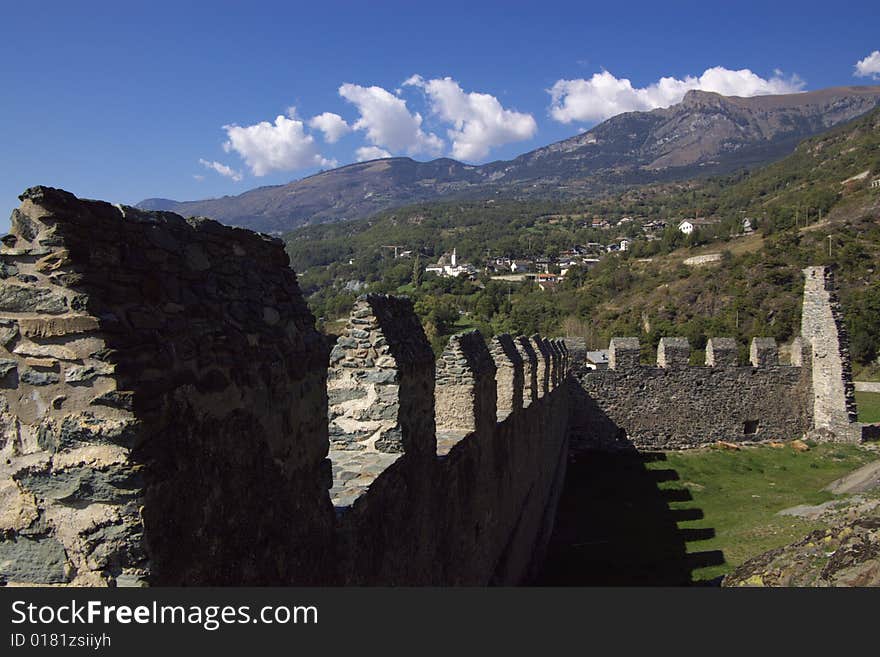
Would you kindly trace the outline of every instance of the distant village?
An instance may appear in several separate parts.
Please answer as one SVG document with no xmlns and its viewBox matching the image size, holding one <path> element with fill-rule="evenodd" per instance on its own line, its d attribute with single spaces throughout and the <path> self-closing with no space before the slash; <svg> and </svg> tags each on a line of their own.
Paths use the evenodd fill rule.
<svg viewBox="0 0 880 657">
<path fill-rule="evenodd" d="M 438 260 L 425 266 L 424 273 L 453 278 L 464 277 L 474 280 L 483 272 L 495 280 L 518 281 L 533 281 L 543 290 L 552 290 L 573 267 L 589 268 L 599 263 L 603 257 L 630 250 L 634 238 L 624 237 L 604 243 L 594 242 L 573 246 L 553 257 L 515 256 L 487 256 L 478 263 L 463 262 L 459 259 L 456 249 L 440 256 Z M 696 230 L 721 223 L 721 219 L 698 217 L 680 220 L 675 226 L 683 234 L 688 237 Z M 658 220 L 648 221 L 641 223 L 642 234 L 638 239 L 649 241 L 660 239 L 660 235 L 667 227 L 667 222 Z M 622 227 L 639 219 L 626 216 L 613 224 L 604 219 L 593 220 L 587 227 L 601 230 Z M 411 258 L 415 256 L 414 251 L 391 245 L 394 250 L 394 258 Z M 742 221 L 743 234 L 754 232 L 754 220 L 745 217 Z"/>
</svg>

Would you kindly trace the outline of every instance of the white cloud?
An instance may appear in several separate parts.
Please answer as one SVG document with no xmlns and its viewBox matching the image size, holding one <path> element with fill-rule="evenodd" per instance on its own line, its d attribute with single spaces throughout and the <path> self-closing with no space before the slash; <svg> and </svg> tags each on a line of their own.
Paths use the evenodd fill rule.
<svg viewBox="0 0 880 657">
<path fill-rule="evenodd" d="M 358 162 L 363 162 L 365 161 L 392 157 L 392 154 L 381 148 L 373 146 L 364 146 L 366 147 L 361 147 L 356 150 L 356 158 Z"/>
<path fill-rule="evenodd" d="M 420 113 L 411 113 L 406 106 L 406 102 L 383 88 L 377 86 L 365 87 L 348 83 L 339 86 L 339 94 L 357 107 L 361 117 L 353 124 L 352 129 L 365 131 L 367 139 L 375 146 L 397 153 L 404 152 L 411 154 L 421 153 L 438 154 L 443 148 L 443 141 L 432 133 L 427 133 L 421 129 L 422 119 Z"/>
<path fill-rule="evenodd" d="M 531 115 L 504 108 L 495 96 L 483 93 L 464 92 L 458 83 L 450 77 L 425 81 L 420 75 L 412 75 L 403 84 L 422 88 L 428 96 L 432 111 L 443 121 L 453 125 L 446 132 L 452 143 L 452 156 L 464 160 L 477 160 L 485 157 L 493 147 L 530 138 L 537 132 L 537 124 Z"/>
<path fill-rule="evenodd" d="M 265 121 L 249 126 L 228 125 L 224 126 L 228 139 L 223 146 L 226 152 L 235 151 L 242 157 L 255 176 L 262 176 L 273 171 L 286 171 L 316 167 L 335 166 L 337 162 L 323 158 L 318 151 L 313 137 L 305 132 L 303 122 L 297 119 L 278 115 L 273 124 Z"/>
<path fill-rule="evenodd" d="M 237 182 L 242 180 L 243 176 L 241 172 L 235 170 L 228 166 L 216 161 L 209 161 L 200 158 L 199 163 L 205 167 L 213 170 L 223 176 L 231 179 Z M 200 181 L 204 179 L 204 176 L 197 176 L 195 178 Z"/>
<path fill-rule="evenodd" d="M 202 182 L 205 180 L 205 176 L 200 174 L 193 174 L 193 178 L 198 182 Z"/>
<path fill-rule="evenodd" d="M 645 87 L 634 87 L 629 79 L 616 77 L 608 71 L 594 74 L 590 79 L 558 80 L 549 91 L 552 100 L 550 111 L 552 117 L 563 124 L 575 121 L 599 121 L 623 112 L 667 107 L 681 101 L 687 91 L 694 89 L 714 92 L 730 96 L 748 96 L 802 92 L 805 83 L 796 74 L 786 79 L 780 70 L 775 71 L 772 78 L 762 78 L 748 69 L 732 70 L 720 66 L 706 69 L 699 77 L 687 76 L 683 79 L 665 77 Z"/>
<path fill-rule="evenodd" d="M 352 130 L 348 124 L 340 115 L 329 112 L 325 112 L 312 118 L 307 125 L 313 129 L 320 130 L 324 135 L 324 141 L 331 144 L 335 143 L 343 136 Z"/>
<path fill-rule="evenodd" d="M 854 75 L 860 77 L 871 77 L 874 79 L 880 79 L 880 50 L 875 50 L 869 55 L 855 64 L 855 70 Z"/>
</svg>

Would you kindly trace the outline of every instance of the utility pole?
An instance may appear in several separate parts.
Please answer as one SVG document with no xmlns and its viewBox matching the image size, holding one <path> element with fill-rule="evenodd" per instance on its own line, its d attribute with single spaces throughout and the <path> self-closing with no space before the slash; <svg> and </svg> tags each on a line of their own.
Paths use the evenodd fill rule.
<svg viewBox="0 0 880 657">
<path fill-rule="evenodd" d="M 828 235 L 829 247 L 829 251 L 828 253 L 830 259 L 832 256 L 832 236 L 830 235 Z"/>
</svg>

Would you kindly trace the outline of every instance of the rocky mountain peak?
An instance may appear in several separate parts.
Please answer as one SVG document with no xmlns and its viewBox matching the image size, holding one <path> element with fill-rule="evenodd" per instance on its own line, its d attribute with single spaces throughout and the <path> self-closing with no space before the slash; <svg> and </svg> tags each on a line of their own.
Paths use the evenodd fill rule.
<svg viewBox="0 0 880 657">
<path fill-rule="evenodd" d="M 799 141 L 873 110 L 880 101 L 880 86 L 834 88 L 802 93 L 748 97 L 728 97 L 712 92 L 690 90 L 677 105 L 645 112 L 629 112 L 611 118 L 584 133 L 535 150 L 508 161 L 498 161 L 472 167 L 446 157 L 423 163 L 407 158 L 390 158 L 349 165 L 279 186 L 259 188 L 234 197 L 188 202 L 148 199 L 140 207 L 173 211 L 181 214 L 210 216 L 222 222 L 269 232 L 284 232 L 305 224 L 362 218 L 392 207 L 437 199 L 493 197 L 554 197 L 602 193 L 634 184 L 685 179 L 765 164 L 790 154 Z"/>
</svg>

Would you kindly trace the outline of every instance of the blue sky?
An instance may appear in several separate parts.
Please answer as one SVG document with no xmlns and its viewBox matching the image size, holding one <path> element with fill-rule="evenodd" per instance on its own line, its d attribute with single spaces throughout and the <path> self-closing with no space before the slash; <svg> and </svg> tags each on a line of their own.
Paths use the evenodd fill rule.
<svg viewBox="0 0 880 657">
<path fill-rule="evenodd" d="M 745 95 L 853 84 L 880 84 L 880 40 L 874 3 L 705 2 L 436 2 L 196 3 L 178 2 L 23 2 L 2 4 L 0 51 L 0 212 L 7 217 L 24 188 L 40 183 L 65 188 L 80 196 L 131 204 L 154 195 L 181 200 L 237 194 L 260 185 L 281 184 L 325 168 L 387 153 L 425 159 L 444 154 L 475 163 L 507 158 L 572 135 L 617 112 L 672 104 L 689 88 L 700 87 Z"/>
</svg>

